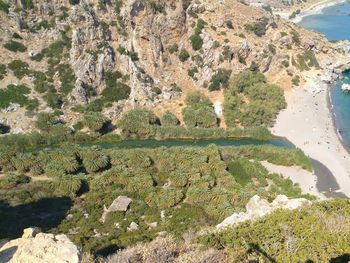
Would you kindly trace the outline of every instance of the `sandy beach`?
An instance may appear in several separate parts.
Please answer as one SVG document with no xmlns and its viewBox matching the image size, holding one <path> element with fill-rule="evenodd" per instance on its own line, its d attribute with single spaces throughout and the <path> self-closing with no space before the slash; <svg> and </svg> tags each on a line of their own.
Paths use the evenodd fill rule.
<svg viewBox="0 0 350 263">
<path fill-rule="evenodd" d="M 342 3 L 346 2 L 348 0 L 322 0 L 324 1 L 319 1 L 315 3 L 312 3 L 305 8 L 301 10 L 300 14 L 296 15 L 296 17 L 289 20 L 296 24 L 301 22 L 304 17 L 312 15 L 322 14 L 322 10 L 328 7 Z M 282 18 L 289 19 L 290 15 L 296 10 L 288 10 L 290 11 L 275 12 L 273 13 L 282 17 Z"/>
<path fill-rule="evenodd" d="M 274 173 L 281 174 L 284 178 L 288 178 L 299 185 L 303 193 L 305 193 L 313 195 L 318 197 L 325 200 L 326 196 L 320 192 L 317 188 L 317 177 L 315 177 L 315 174 L 305 170 L 300 167 L 296 166 L 289 167 L 272 164 L 266 161 L 262 161 L 261 163 L 269 172 Z"/>
<path fill-rule="evenodd" d="M 312 92 L 306 85 L 306 89 L 298 88 L 287 94 L 288 107 L 279 114 L 275 125 L 271 130 L 274 135 L 285 137 L 298 147 L 304 151 L 306 155 L 324 165 L 336 179 L 338 186 L 331 185 L 329 191 L 336 193 L 343 193 L 350 198 L 350 155 L 343 146 L 334 127 L 332 116 L 328 106 L 328 88 L 322 89 Z M 304 180 L 300 178 L 293 180 L 301 186 L 308 183 L 309 178 Z M 317 181 L 317 178 L 314 174 L 313 176 Z"/>
</svg>

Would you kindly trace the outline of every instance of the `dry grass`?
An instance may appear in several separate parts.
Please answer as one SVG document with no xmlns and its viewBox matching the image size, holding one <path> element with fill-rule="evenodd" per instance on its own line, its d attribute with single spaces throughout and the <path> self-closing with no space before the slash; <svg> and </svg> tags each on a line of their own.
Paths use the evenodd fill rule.
<svg viewBox="0 0 350 263">
<path fill-rule="evenodd" d="M 223 262 L 227 262 L 226 256 L 223 252 L 212 249 L 206 250 L 201 250 L 198 246 L 189 244 L 176 242 L 174 238 L 167 236 L 169 237 L 159 237 L 149 243 L 143 243 L 119 252 L 107 258 L 99 260 L 99 263 L 175 263 L 200 263 Z"/>
</svg>

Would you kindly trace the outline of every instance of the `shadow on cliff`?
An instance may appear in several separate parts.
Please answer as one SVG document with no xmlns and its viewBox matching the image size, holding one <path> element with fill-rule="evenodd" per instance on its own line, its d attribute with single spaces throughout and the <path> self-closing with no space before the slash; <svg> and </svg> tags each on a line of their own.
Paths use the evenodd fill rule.
<svg viewBox="0 0 350 263">
<path fill-rule="evenodd" d="M 14 206 L 10 205 L 4 201 L 0 201 L 0 239 L 12 239 L 21 237 L 25 228 L 32 227 L 38 227 L 45 232 L 57 226 L 65 217 L 67 212 L 72 205 L 71 199 L 66 197 L 60 197 L 58 198 L 45 198 L 41 199 L 36 202 Z"/>
</svg>

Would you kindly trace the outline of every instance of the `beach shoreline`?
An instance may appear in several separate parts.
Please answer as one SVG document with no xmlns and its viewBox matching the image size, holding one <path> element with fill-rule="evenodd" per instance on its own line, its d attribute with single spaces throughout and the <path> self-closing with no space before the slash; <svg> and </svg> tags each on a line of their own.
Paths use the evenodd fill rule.
<svg viewBox="0 0 350 263">
<path fill-rule="evenodd" d="M 350 153 L 345 147 L 335 125 L 335 120 L 333 114 L 331 100 L 329 93 L 332 86 L 324 84 L 324 88 L 317 92 L 312 92 L 311 88 L 315 83 L 308 83 L 302 88 L 294 89 L 288 95 L 288 106 L 278 116 L 275 124 L 271 131 L 274 135 L 286 137 L 289 140 L 298 148 L 311 158 L 324 165 L 334 177 L 337 183 L 336 188 L 334 185 L 328 189 L 333 195 L 336 193 L 343 194 L 350 198 Z M 318 176 L 313 175 L 316 181 Z M 300 183 L 301 179 L 296 181 Z"/>
<path fill-rule="evenodd" d="M 285 19 L 289 20 L 294 23 L 297 24 L 301 22 L 305 17 L 309 16 L 322 14 L 322 13 L 325 8 L 347 2 L 347 0 L 324 0 L 314 3 L 310 3 L 312 4 L 308 6 L 298 14 L 297 13 L 296 17 L 291 19 L 289 17 L 297 10 L 291 10 L 279 12 L 274 12 L 274 14 L 278 15 Z"/>
</svg>

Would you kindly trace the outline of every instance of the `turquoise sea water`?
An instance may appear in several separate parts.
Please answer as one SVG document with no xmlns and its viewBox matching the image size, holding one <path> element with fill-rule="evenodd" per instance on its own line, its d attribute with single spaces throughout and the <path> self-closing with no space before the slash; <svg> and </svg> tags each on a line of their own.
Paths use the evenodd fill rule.
<svg viewBox="0 0 350 263">
<path fill-rule="evenodd" d="M 317 31 L 325 35 L 330 40 L 350 40 L 350 2 L 343 3 L 323 9 L 322 14 L 305 17 L 298 25 Z M 350 73 L 346 73 L 343 80 L 339 80 L 336 84 L 334 88 L 331 89 L 330 98 L 333 105 L 333 112 L 335 115 L 335 122 L 341 136 L 345 145 L 350 151 L 350 93 L 345 93 L 341 91 L 341 87 L 344 82 L 350 84 Z"/>
<path fill-rule="evenodd" d="M 317 31 L 323 34 L 330 40 L 342 40 L 346 39 L 350 40 L 350 2 L 346 2 L 341 4 L 336 5 L 323 9 L 322 14 L 309 16 L 306 17 L 298 24 L 304 27 Z"/>
</svg>

